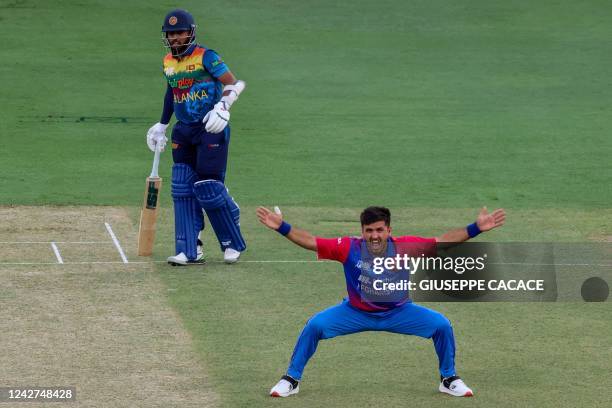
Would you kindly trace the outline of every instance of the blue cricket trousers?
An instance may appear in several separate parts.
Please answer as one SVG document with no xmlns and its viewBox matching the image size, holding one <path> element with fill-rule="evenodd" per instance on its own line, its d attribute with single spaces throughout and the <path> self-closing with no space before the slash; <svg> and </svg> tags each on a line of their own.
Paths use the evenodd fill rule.
<svg viewBox="0 0 612 408">
<path fill-rule="evenodd" d="M 183 163 L 189 165 L 198 175 L 198 180 L 211 179 L 218 180 L 224 182 L 227 164 L 230 135 L 230 127 L 229 125 L 221 132 L 217 134 L 206 132 L 202 123 L 188 124 L 177 122 L 174 127 L 172 133 L 172 151 L 174 163 Z"/>
<path fill-rule="evenodd" d="M 455 345 L 452 327 L 449 320 L 440 313 L 412 303 L 407 303 L 391 311 L 380 313 L 369 313 L 353 308 L 345 298 L 343 302 L 320 312 L 311 317 L 301 332 L 292 355 L 287 374 L 296 380 L 300 380 L 305 366 L 316 350 L 319 340 L 332 338 L 338 336 L 367 331 L 381 331 L 432 338 L 439 361 L 439 368 L 441 376 L 446 377 L 455 375 L 454 359 L 455 355 Z"/>
</svg>

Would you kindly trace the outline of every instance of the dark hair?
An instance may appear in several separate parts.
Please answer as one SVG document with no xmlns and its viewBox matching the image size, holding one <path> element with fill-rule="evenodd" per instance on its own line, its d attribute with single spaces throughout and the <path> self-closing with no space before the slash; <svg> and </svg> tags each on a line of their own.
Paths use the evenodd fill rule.
<svg viewBox="0 0 612 408">
<path fill-rule="evenodd" d="M 384 221 L 386 226 L 390 226 L 391 217 L 390 210 L 385 207 L 372 206 L 363 210 L 360 216 L 361 226 L 372 224 L 379 221 Z"/>
</svg>

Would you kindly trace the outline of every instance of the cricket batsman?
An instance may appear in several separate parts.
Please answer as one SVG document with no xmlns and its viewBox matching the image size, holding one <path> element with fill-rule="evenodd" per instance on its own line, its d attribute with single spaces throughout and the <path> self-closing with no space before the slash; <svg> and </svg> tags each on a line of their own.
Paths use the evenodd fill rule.
<svg viewBox="0 0 612 408">
<path fill-rule="evenodd" d="M 413 236 L 391 237 L 390 211 L 383 207 L 368 207 L 361 214 L 361 237 L 344 237 L 329 239 L 316 237 L 304 230 L 293 227 L 284 220 L 278 208 L 274 212 L 260 206 L 256 212 L 261 223 L 278 232 L 300 247 L 317 252 L 318 259 L 335 260 L 343 264 L 348 296 L 340 303 L 316 314 L 309 319 L 297 341 L 286 373 L 270 392 L 272 397 L 285 397 L 299 393 L 299 386 L 305 366 L 316 351 L 319 340 L 366 331 L 382 331 L 431 338 L 438 356 L 440 378 L 439 391 L 453 396 L 464 397 L 473 396 L 473 392 L 455 372 L 455 344 L 452 326 L 449 320 L 439 312 L 414 304 L 407 298 L 393 302 L 373 302 L 365 293 L 370 275 L 364 260 L 376 257 L 392 257 L 400 252 L 400 247 L 410 245 L 420 247 L 425 251 L 435 250 L 436 243 L 458 243 L 463 242 L 481 233 L 502 226 L 505 221 L 505 212 L 502 208 L 489 213 L 484 207 L 480 212 L 475 223 L 447 232 L 436 238 L 425 238 Z"/>
<path fill-rule="evenodd" d="M 158 144 L 161 151 L 167 142 L 166 130 L 173 113 L 177 121 L 172 131 L 172 194 L 174 206 L 175 224 L 176 255 L 168 257 L 168 262 L 173 265 L 185 265 L 204 262 L 202 247 L 199 235 L 204 227 L 203 210 L 205 211 L 221 246 L 226 264 L 237 262 L 246 245 L 241 233 L 239 220 L 240 214 L 239 207 L 230 195 L 224 183 L 226 170 L 230 137 L 230 109 L 245 88 L 245 82 L 237 79 L 219 55 L 213 50 L 196 43 L 196 26 L 193 16 L 185 10 L 175 9 L 168 13 L 164 19 L 162 29 L 162 39 L 169 52 L 163 59 L 163 71 L 167 84 L 162 113 L 160 121 L 150 128 L 147 134 L 147 144 L 153 152 Z"/>
</svg>

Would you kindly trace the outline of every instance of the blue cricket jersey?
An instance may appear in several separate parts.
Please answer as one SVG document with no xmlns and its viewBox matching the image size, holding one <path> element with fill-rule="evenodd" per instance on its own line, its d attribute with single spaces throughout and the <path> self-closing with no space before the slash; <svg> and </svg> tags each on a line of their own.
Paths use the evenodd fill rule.
<svg viewBox="0 0 612 408">
<path fill-rule="evenodd" d="M 168 84 L 167 98 L 172 97 L 172 104 L 166 103 L 169 107 L 165 106 L 162 123 L 168 123 L 172 112 L 165 112 L 171 105 L 178 121 L 189 124 L 201 122 L 203 118 L 222 97 L 223 84 L 217 79 L 230 70 L 217 53 L 198 44 L 193 44 L 186 55 L 180 58 L 174 58 L 170 52 L 163 59 L 163 71 Z"/>
<path fill-rule="evenodd" d="M 372 296 L 371 290 L 373 282 L 372 267 L 371 263 L 374 258 L 369 254 L 364 238 L 346 237 L 328 239 L 316 237 L 318 259 L 335 260 L 343 264 L 349 303 L 358 309 L 368 312 L 382 312 L 390 310 L 410 301 L 408 295 L 397 298 L 388 297 L 381 301 L 376 301 L 376 296 Z M 385 257 L 392 257 L 398 254 L 408 254 L 412 256 L 419 256 L 432 254 L 435 250 L 436 238 L 425 238 L 413 236 L 402 236 L 400 237 L 389 237 Z"/>
</svg>

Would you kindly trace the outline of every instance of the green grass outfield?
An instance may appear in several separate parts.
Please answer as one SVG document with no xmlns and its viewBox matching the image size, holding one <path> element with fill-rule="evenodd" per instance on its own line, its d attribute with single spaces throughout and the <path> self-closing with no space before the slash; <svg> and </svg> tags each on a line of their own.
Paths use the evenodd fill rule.
<svg viewBox="0 0 612 408">
<path fill-rule="evenodd" d="M 323 341 L 305 371 L 300 393 L 289 401 L 270 401 L 267 392 L 285 370 L 296 339 L 307 319 L 313 314 L 340 301 L 346 294 L 342 268 L 338 263 L 283 263 L 254 261 L 314 261 L 314 255 L 298 248 L 258 224 L 249 206 L 243 225 L 251 246 L 242 263 L 230 266 L 221 264 L 221 255 L 214 252 L 204 271 L 194 268 L 159 267 L 160 274 L 168 285 L 171 303 L 179 310 L 206 365 L 213 375 L 214 386 L 228 407 L 286 406 L 290 407 L 409 406 L 548 407 L 607 406 L 612 393 L 599 387 L 601 375 L 611 368 L 612 309 L 609 302 L 599 304 L 578 302 L 536 303 L 429 303 L 424 304 L 445 314 L 453 323 L 457 345 L 457 369 L 477 395 L 472 401 L 460 401 L 437 393 L 437 361 L 431 341 L 386 333 L 365 333 Z M 358 217 L 359 209 L 307 208 L 287 207 L 283 210 L 288 220 L 324 236 L 359 234 L 359 224 L 348 220 Z M 431 236 L 470 216 L 470 210 L 421 209 L 415 208 L 395 212 L 397 234 L 415 233 Z M 568 241 L 612 228 L 612 211 L 583 213 L 543 210 L 548 227 L 556 229 L 558 238 Z M 520 219 L 529 224 L 540 224 L 540 220 L 528 211 L 514 210 L 509 213 L 510 220 Z M 489 234 L 492 240 L 525 237 L 509 224 L 507 231 L 500 230 Z M 560 287 L 569 284 L 568 270 L 558 270 L 557 280 Z M 157 253 L 170 246 L 171 241 L 158 243 Z M 580 299 L 580 285 L 574 285 L 573 299 Z M 579 226 L 565 223 L 568 215 L 579 221 Z M 574 268 L 577 274 L 585 273 L 585 268 Z M 538 232 L 528 226 L 533 238 Z M 171 235 L 167 229 L 162 235 Z"/>
<path fill-rule="evenodd" d="M 222 3 L 187 1 L 180 4 L 195 14 L 200 42 L 217 50 L 248 88 L 232 110 L 232 140 L 227 184 L 245 211 L 245 233 L 250 246 L 244 261 L 312 259 L 256 224 L 252 211 L 257 204 L 281 205 L 291 222 L 328 235 L 359 233 L 352 221 L 364 205 L 380 204 L 392 207 L 398 232 L 433 234 L 470 221 L 479 205 L 508 208 L 508 225 L 491 237 L 498 241 L 610 240 L 612 87 L 612 54 L 610 50 L 612 7 L 607 2 L 503 1 L 240 1 Z M 612 395 L 604 376 L 612 367 L 611 303 L 445 304 L 431 305 L 448 315 L 456 326 L 459 371 L 478 394 L 472 401 L 455 401 L 436 394 L 435 357 L 430 342 L 377 333 L 352 336 L 324 343 L 306 371 L 302 393 L 288 401 L 270 401 L 265 395 L 285 367 L 298 332 L 309 315 L 341 299 L 344 285 L 339 267 L 332 264 L 263 264 L 244 262 L 230 268 L 213 262 L 205 270 L 158 267 L 171 302 L 188 328 L 224 406 L 379 406 L 462 404 L 485 406 L 606 406 Z M 164 88 L 161 69 L 160 21 L 174 2 L 61 0 L 0 0 L 1 73 L 4 84 L 0 93 L 0 205 L 107 205 L 131 207 L 136 224 L 144 180 L 152 157 L 144 143 L 144 133 L 159 117 Z M 172 250 L 170 216 L 162 217 L 156 252 L 160 258 Z M 162 158 L 163 208 L 171 207 L 169 188 L 171 160 L 167 152 Z"/>
</svg>

